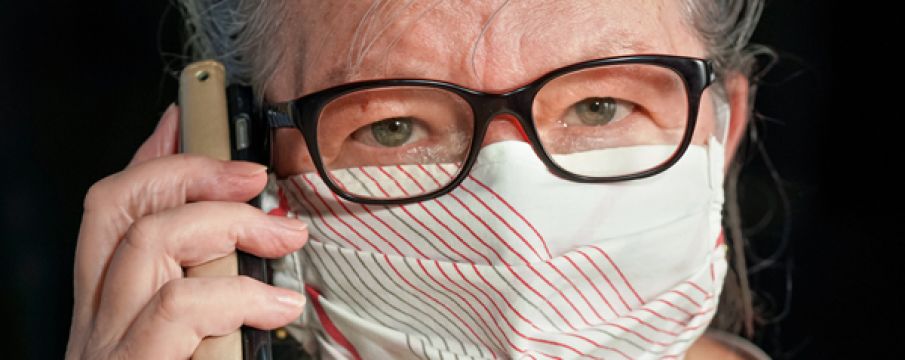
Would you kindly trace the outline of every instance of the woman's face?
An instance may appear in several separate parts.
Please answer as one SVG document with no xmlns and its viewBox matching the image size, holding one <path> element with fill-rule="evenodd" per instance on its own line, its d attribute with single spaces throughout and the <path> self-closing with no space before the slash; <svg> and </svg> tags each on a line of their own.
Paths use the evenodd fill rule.
<svg viewBox="0 0 905 360">
<path fill-rule="evenodd" d="M 357 1 L 298 1 L 287 4 L 287 17 L 275 39 L 284 52 L 272 82 L 268 85 L 265 95 L 269 102 L 286 101 L 330 87 L 354 81 L 391 78 L 423 78 L 444 81 L 486 92 L 503 92 L 518 88 L 557 68 L 591 59 L 630 54 L 670 54 L 704 58 L 708 55 L 686 20 L 682 1 L 640 0 L 511 1 L 495 0 L 476 2 L 442 2 L 388 1 L 372 8 L 368 3 Z M 308 171 L 307 151 L 300 133 L 292 129 L 280 129 L 276 137 L 275 170 L 280 177 Z M 702 98 L 694 143 L 703 143 L 713 130 L 714 112 L 708 89 Z M 484 144 L 505 140 L 521 140 L 518 130 L 508 121 L 494 121 L 488 130 Z"/>
</svg>

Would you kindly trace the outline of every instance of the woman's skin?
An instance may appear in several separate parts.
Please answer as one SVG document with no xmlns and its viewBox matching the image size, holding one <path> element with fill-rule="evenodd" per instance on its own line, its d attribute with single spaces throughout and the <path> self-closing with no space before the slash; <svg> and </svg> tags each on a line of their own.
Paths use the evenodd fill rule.
<svg viewBox="0 0 905 360">
<path fill-rule="evenodd" d="M 264 329 L 281 327 L 299 316 L 305 301 L 301 294 L 263 284 L 246 277 L 183 278 L 183 268 L 195 266 L 238 249 L 267 258 L 281 257 L 301 248 L 307 240 L 306 224 L 294 219 L 269 216 L 243 203 L 263 190 L 267 179 L 263 166 L 176 154 L 178 113 L 173 106 L 164 113 L 155 132 L 142 145 L 127 168 L 94 184 L 87 194 L 76 253 L 74 310 L 67 358 L 188 358 L 203 337 L 231 333 L 243 324 Z M 271 40 L 285 50 L 272 80 L 264 95 L 269 102 L 286 101 L 336 84 L 365 79 L 412 77 L 441 80 L 488 92 L 501 92 L 519 87 L 556 68 L 593 58 L 636 53 L 656 53 L 706 57 L 704 47 L 684 21 L 679 1 L 645 0 L 596 0 L 592 1 L 526 1 L 509 3 L 493 16 L 504 1 L 426 3 L 414 2 L 409 9 L 382 8 L 365 26 L 364 38 L 354 36 L 367 7 L 361 2 L 307 1 L 291 2 L 286 10 L 289 19 Z M 729 135 L 726 146 L 726 166 L 730 163 L 747 121 L 748 80 L 737 73 L 725 79 L 731 112 Z M 281 177 L 299 172 L 305 161 L 305 148 L 297 130 L 285 129 L 278 132 L 274 171 Z M 689 350 L 688 359 L 725 358 L 726 350 L 704 337 Z M 484 143 L 521 139 L 516 128 L 507 121 L 493 121 Z M 714 117 L 709 89 L 702 100 L 697 137 L 710 133 Z"/>
<path fill-rule="evenodd" d="M 303 1 L 291 3 L 286 10 L 290 19 L 307 19 L 285 24 L 274 41 L 283 45 L 283 55 L 273 80 L 266 89 L 265 97 L 273 102 L 288 101 L 332 86 L 354 81 L 391 78 L 425 78 L 445 81 L 487 92 L 505 92 L 529 83 L 551 70 L 590 59 L 621 55 L 651 53 L 706 57 L 704 47 L 686 23 L 680 6 L 683 1 L 638 0 L 521 1 L 512 2 L 497 0 L 463 6 L 456 2 L 415 2 L 408 8 L 400 10 L 398 5 L 384 9 L 362 26 L 365 35 L 355 34 L 369 5 L 364 2 L 351 1 L 345 2 Z M 280 129 L 277 135 L 277 149 L 274 163 L 277 176 L 297 174 L 310 169 L 306 148 L 299 132 L 292 129 Z M 726 145 L 726 169 L 746 123 L 748 82 L 743 76 L 735 75 L 727 80 L 732 115 L 729 138 Z M 702 98 L 695 142 L 700 144 L 711 133 L 714 111 L 708 89 Z M 523 139 L 510 121 L 495 121 L 489 128 L 484 143 Z"/>
</svg>

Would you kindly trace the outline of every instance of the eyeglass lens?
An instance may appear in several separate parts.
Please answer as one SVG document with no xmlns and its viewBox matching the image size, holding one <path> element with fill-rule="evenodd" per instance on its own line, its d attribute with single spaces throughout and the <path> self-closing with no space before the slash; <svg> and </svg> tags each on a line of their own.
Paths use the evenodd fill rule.
<svg viewBox="0 0 905 360">
<path fill-rule="evenodd" d="M 391 86 L 358 91 L 342 95 L 328 103 L 321 111 L 317 123 L 317 145 L 322 163 L 332 182 L 349 193 L 361 198 L 384 199 L 409 198 L 433 192 L 450 183 L 459 173 L 469 153 L 475 129 L 475 117 L 469 104 L 456 93 L 438 88 L 411 86 Z M 688 99 L 682 77 L 669 68 L 649 64 L 617 64 L 584 69 L 557 77 L 544 84 L 534 98 L 531 116 L 543 148 L 554 163 L 564 170 L 581 176 L 598 177 L 622 176 L 649 170 L 668 160 L 677 150 L 686 130 L 688 118 Z"/>
</svg>

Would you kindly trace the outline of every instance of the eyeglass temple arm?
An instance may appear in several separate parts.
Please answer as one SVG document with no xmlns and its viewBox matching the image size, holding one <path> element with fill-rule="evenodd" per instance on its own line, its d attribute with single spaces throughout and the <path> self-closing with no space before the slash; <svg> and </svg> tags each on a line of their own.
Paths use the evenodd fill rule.
<svg viewBox="0 0 905 360">
<path fill-rule="evenodd" d="M 291 128 L 295 126 L 289 111 L 292 105 L 286 104 L 279 104 L 265 107 L 264 114 L 269 128 L 273 129 L 280 128 Z"/>
<path fill-rule="evenodd" d="M 718 76 L 717 75 L 715 68 L 714 63 L 712 60 L 708 60 L 705 62 L 706 66 L 707 77 L 707 81 L 706 85 L 708 85 L 712 84 L 717 81 Z"/>
</svg>

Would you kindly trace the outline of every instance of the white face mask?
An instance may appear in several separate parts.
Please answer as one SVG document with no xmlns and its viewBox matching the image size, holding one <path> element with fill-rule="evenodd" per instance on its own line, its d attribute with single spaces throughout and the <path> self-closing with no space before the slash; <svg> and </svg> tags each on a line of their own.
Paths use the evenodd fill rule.
<svg viewBox="0 0 905 360">
<path fill-rule="evenodd" d="M 468 180 L 450 193 L 430 201 L 402 206 L 366 206 L 338 199 L 315 174 L 299 175 L 279 182 L 292 214 L 309 223 L 310 240 L 303 249 L 275 264 L 275 284 L 308 291 L 310 308 L 290 330 L 305 346 L 327 358 L 406 359 L 529 358 L 681 358 L 689 346 L 703 333 L 714 313 L 726 270 L 725 247 L 720 240 L 723 199 L 723 146 L 712 136 L 706 146 L 691 146 L 677 164 L 660 174 L 639 180 L 605 184 L 582 184 L 558 178 L 547 170 L 526 142 L 503 141 L 483 147 Z"/>
</svg>

